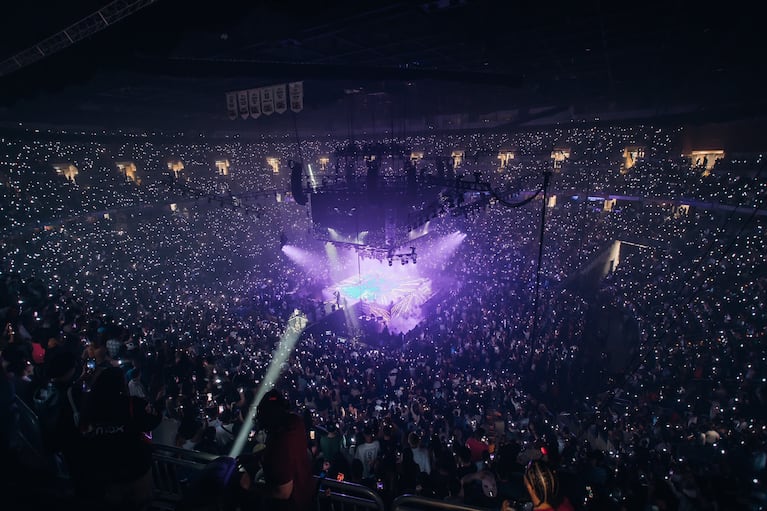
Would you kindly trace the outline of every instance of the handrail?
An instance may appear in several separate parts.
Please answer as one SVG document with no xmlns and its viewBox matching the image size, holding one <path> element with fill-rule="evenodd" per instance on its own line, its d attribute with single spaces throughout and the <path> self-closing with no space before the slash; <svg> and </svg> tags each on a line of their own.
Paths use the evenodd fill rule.
<svg viewBox="0 0 767 511">
<path fill-rule="evenodd" d="M 356 509 L 360 507 L 380 511 L 385 511 L 385 507 L 382 499 L 376 492 L 365 486 L 355 483 L 338 481 L 331 479 L 322 478 L 315 476 L 320 488 L 318 499 L 326 498 L 333 502 L 351 505 Z"/>
<path fill-rule="evenodd" d="M 393 502 L 392 511 L 422 511 L 425 509 L 432 509 L 448 511 L 488 511 L 488 508 L 484 508 L 449 502 L 410 494 L 406 494 L 395 498 Z"/>
<path fill-rule="evenodd" d="M 154 445 L 153 473 L 155 484 L 155 497 L 173 503 L 181 498 L 184 485 L 175 470 L 177 467 L 197 471 L 201 470 L 208 464 L 219 457 L 211 454 L 162 445 Z M 386 507 L 380 495 L 366 486 L 354 483 L 338 481 L 314 476 L 320 488 L 318 495 L 319 502 L 325 499 L 343 506 L 351 506 L 355 509 L 364 509 L 376 511 L 385 511 Z M 487 509 L 406 494 L 395 498 L 391 511 L 421 511 L 428 509 L 447 511 L 488 511 Z M 157 507 L 163 507 L 160 503 Z"/>
<path fill-rule="evenodd" d="M 19 440 L 23 442 L 28 449 L 39 459 L 45 458 L 43 442 L 40 423 L 36 413 L 17 395 L 15 397 L 15 404 L 17 411 L 16 417 L 17 421 L 16 428 L 16 434 Z"/>
<path fill-rule="evenodd" d="M 202 471 L 206 465 L 218 458 L 212 454 L 163 445 L 153 445 L 152 474 L 154 494 L 153 508 L 173 510 L 178 502 L 182 499 L 189 477 Z"/>
<path fill-rule="evenodd" d="M 170 458 L 181 461 L 196 462 L 206 464 L 218 458 L 219 456 L 205 452 L 189 450 L 171 446 L 159 444 L 153 444 L 153 450 L 155 456 Z"/>
</svg>

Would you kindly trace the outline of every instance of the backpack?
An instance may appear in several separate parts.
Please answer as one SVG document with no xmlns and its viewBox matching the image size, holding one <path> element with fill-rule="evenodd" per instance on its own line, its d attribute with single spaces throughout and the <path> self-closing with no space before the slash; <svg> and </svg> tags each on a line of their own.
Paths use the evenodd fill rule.
<svg viewBox="0 0 767 511">
<path fill-rule="evenodd" d="M 79 411 L 74 400 L 71 386 L 70 385 L 64 393 L 50 381 L 47 385 L 42 387 L 36 391 L 33 397 L 33 410 L 37 417 L 42 437 L 46 445 L 50 444 L 53 438 L 55 438 L 64 405 L 67 399 L 71 407 L 73 423 L 75 428 L 79 427 L 80 418 Z"/>
</svg>

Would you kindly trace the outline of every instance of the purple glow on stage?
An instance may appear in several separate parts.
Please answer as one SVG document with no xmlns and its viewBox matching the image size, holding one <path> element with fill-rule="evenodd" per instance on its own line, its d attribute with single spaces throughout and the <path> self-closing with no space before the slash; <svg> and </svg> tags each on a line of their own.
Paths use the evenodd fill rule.
<svg viewBox="0 0 767 511">
<path fill-rule="evenodd" d="M 354 249 L 327 243 L 317 252 L 311 252 L 292 245 L 285 245 L 281 251 L 310 276 L 330 284 L 322 290 L 322 298 L 328 306 L 336 303 L 336 290 L 340 295 L 339 305 L 347 309 L 359 304 L 358 312 L 381 323 L 385 323 L 391 332 L 406 332 L 412 329 L 423 319 L 422 306 L 436 293 L 435 282 L 444 285 L 444 276 L 449 268 L 449 260 L 466 237 L 465 233 L 455 232 L 448 235 L 419 242 L 417 249 L 417 264 L 412 262 L 412 258 L 395 258 L 390 266 L 387 259 L 381 260 L 359 257 Z M 405 254 L 411 252 L 408 246 L 394 252 Z"/>
<path fill-rule="evenodd" d="M 407 298 L 412 305 L 399 308 L 403 312 L 410 312 L 416 306 L 420 305 L 431 296 L 431 279 L 420 277 L 413 278 L 382 272 L 371 273 L 358 276 L 353 276 L 327 289 L 338 290 L 343 298 L 350 304 L 361 302 L 371 303 L 381 306 L 391 306 L 393 310 Z"/>
<path fill-rule="evenodd" d="M 359 304 L 361 313 L 386 323 L 391 332 L 409 331 L 422 319 L 421 306 L 433 295 L 431 279 L 417 275 L 417 270 L 410 265 L 397 264 L 390 267 L 386 262 L 382 263 L 374 260 L 364 260 L 365 271 L 358 275 L 354 275 L 325 289 L 323 293 L 326 299 L 333 300 L 334 293 L 338 291 L 346 308 Z"/>
</svg>

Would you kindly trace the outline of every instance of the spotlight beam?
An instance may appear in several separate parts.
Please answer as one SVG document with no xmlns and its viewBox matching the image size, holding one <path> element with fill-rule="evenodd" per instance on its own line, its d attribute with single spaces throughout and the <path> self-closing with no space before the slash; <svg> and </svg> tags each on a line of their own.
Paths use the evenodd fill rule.
<svg viewBox="0 0 767 511">
<path fill-rule="evenodd" d="M 251 427 L 242 427 L 229 453 L 229 457 L 235 457 L 240 454 L 246 443 L 255 417 L 258 404 L 266 393 L 271 390 L 281 374 L 283 366 L 289 358 L 300 336 L 307 324 L 307 317 L 296 309 L 289 319 L 287 326 L 273 355 L 267 371 L 256 392 L 254 399 L 250 404 L 247 416 L 243 425 L 251 425 Z"/>
</svg>

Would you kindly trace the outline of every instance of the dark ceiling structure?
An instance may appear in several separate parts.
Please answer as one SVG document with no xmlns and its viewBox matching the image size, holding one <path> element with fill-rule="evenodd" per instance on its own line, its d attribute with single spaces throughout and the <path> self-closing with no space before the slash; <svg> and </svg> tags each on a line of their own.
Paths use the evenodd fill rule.
<svg viewBox="0 0 767 511">
<path fill-rule="evenodd" d="M 373 109 L 382 125 L 402 118 L 512 110 L 528 113 L 516 116 L 520 125 L 554 114 L 654 118 L 677 116 L 737 119 L 763 115 L 767 105 L 761 88 L 766 74 L 760 60 L 765 40 L 754 13 L 723 5 L 706 7 L 694 2 L 525 2 L 476 0 L 296 2 L 220 0 L 213 2 L 159 0 L 89 37 L 0 78 L 0 123 L 83 124 L 153 128 L 265 130 L 289 128 L 289 121 L 239 123 L 227 119 L 224 92 L 302 79 L 305 83 L 305 108 L 301 122 L 316 125 L 329 117 L 353 117 L 357 108 Z M 87 0 L 76 2 L 20 2 L 0 23 L 6 41 L 0 59 L 8 59 L 106 6 L 109 1 Z"/>
</svg>

